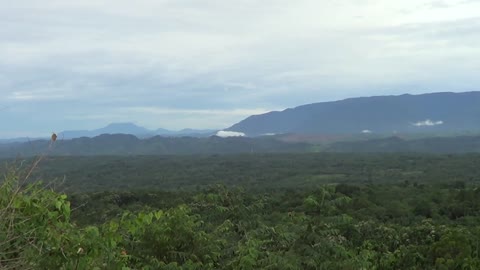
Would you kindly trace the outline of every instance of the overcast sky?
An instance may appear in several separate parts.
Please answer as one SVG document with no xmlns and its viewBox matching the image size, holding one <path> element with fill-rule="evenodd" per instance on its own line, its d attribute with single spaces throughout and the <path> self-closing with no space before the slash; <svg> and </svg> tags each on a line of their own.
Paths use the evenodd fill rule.
<svg viewBox="0 0 480 270">
<path fill-rule="evenodd" d="M 448 91 L 458 92 L 480 90 L 480 0 L 433 1 L 429 0 L 137 0 L 80 0 L 0 0 L 0 120 L 2 125 L 0 137 L 37 136 L 69 129 L 92 129 L 114 122 L 132 122 L 150 128 L 225 128 L 250 115 L 309 103 L 361 96 Z"/>
</svg>

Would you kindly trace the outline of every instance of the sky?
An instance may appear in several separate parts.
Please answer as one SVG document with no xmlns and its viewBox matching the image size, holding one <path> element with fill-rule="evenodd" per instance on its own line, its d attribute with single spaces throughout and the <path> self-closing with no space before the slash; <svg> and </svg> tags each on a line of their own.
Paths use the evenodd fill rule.
<svg viewBox="0 0 480 270">
<path fill-rule="evenodd" d="M 41 136 L 64 130 L 95 129 L 113 122 L 132 122 L 151 129 L 164 128 L 175 130 L 184 128 L 213 129 L 226 128 L 250 115 L 312 103 L 361 96 L 387 95 L 408 93 L 412 94 L 445 91 L 459 92 L 480 90 L 480 0 L 248 0 L 48 0 L 0 0 L 0 138 L 24 136 Z"/>
</svg>

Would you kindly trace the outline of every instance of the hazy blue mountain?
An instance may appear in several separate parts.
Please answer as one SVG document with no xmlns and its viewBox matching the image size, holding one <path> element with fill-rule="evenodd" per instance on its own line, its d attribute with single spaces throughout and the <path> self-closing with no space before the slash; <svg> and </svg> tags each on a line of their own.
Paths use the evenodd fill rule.
<svg viewBox="0 0 480 270">
<path fill-rule="evenodd" d="M 212 135 L 217 132 L 213 130 L 203 130 L 185 129 L 178 131 L 173 131 L 161 128 L 154 130 L 150 130 L 132 123 L 112 123 L 105 127 L 97 129 L 91 130 L 80 130 L 64 131 L 58 134 L 60 139 L 71 139 L 75 138 L 88 137 L 92 138 L 104 134 L 127 134 L 136 136 L 141 138 L 145 138 L 152 137 L 157 135 L 172 136 L 174 137 L 179 136 L 204 137 Z"/>
<path fill-rule="evenodd" d="M 36 138 L 20 137 L 16 137 L 18 138 L 1 139 L 0 140 L 0 144 L 20 143 L 27 142 L 34 140 L 48 139 L 46 138 Z"/>
<path fill-rule="evenodd" d="M 167 134 L 172 132 L 172 131 L 165 129 L 161 128 L 157 128 L 159 129 L 155 130 L 155 133 L 160 135 L 161 134 Z"/>
<path fill-rule="evenodd" d="M 112 123 L 105 127 L 93 130 L 80 130 L 64 131 L 58 134 L 60 139 L 70 139 L 84 137 L 93 137 L 98 136 L 102 134 L 128 134 L 137 135 L 141 136 L 149 134 L 153 135 L 155 131 L 151 131 L 147 129 L 136 125 L 132 123 Z"/>
<path fill-rule="evenodd" d="M 311 134 L 350 134 L 371 133 L 384 134 L 405 133 L 428 133 L 432 134 L 450 132 L 480 131 L 480 92 L 450 93 L 445 92 L 419 95 L 381 96 L 372 97 L 352 98 L 339 101 L 309 104 L 290 109 L 251 116 L 227 129 L 231 131 L 242 132 L 250 136 L 258 136 L 264 134 L 281 134 L 288 133 Z"/>
<path fill-rule="evenodd" d="M 141 127 L 132 123 L 113 123 L 103 128 L 98 129 L 95 131 L 101 134 L 147 134 L 152 133 L 152 131 L 143 127 Z"/>
</svg>

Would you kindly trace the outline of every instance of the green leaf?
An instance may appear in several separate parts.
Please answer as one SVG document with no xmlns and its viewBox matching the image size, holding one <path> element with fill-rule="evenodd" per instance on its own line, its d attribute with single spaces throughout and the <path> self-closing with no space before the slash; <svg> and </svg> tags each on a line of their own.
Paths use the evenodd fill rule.
<svg viewBox="0 0 480 270">
<path fill-rule="evenodd" d="M 158 220 L 162 217 L 163 213 L 162 211 L 158 211 L 154 213 L 156 219 Z"/>
<path fill-rule="evenodd" d="M 61 210 L 62 205 L 62 201 L 56 201 L 55 205 L 56 207 L 56 209 Z"/>
</svg>

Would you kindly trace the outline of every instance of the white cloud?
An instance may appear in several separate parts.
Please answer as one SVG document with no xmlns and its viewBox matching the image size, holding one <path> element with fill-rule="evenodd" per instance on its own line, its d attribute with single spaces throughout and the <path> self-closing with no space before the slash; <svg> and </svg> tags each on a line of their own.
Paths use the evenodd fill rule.
<svg viewBox="0 0 480 270">
<path fill-rule="evenodd" d="M 31 94 L 29 94 L 22 92 L 12 92 L 7 98 L 7 99 L 16 100 L 29 100 L 36 99 L 37 97 Z"/>
<path fill-rule="evenodd" d="M 216 134 L 216 136 L 223 137 L 223 138 L 230 137 L 244 137 L 245 135 L 246 134 L 241 132 L 227 131 L 218 131 Z"/>
<path fill-rule="evenodd" d="M 444 122 L 442 121 L 433 121 L 429 119 L 428 119 L 424 121 L 418 121 L 420 122 L 413 123 L 413 125 L 418 127 L 429 126 L 435 126 L 444 124 Z"/>
<path fill-rule="evenodd" d="M 361 133 L 365 134 L 369 134 L 373 132 L 372 131 L 367 129 L 366 130 L 362 130 Z"/>
<path fill-rule="evenodd" d="M 65 95 L 56 91 L 50 91 L 48 90 L 44 91 L 40 91 L 36 90 L 38 91 L 16 91 L 12 92 L 7 96 L 7 100 L 16 101 L 41 101 L 56 100 L 65 98 Z"/>
<path fill-rule="evenodd" d="M 241 116 L 248 117 L 246 116 L 261 114 L 271 111 L 266 109 L 231 109 L 227 110 L 211 109 L 191 109 L 171 108 L 153 107 L 143 106 L 138 107 L 128 107 L 123 109 L 134 112 L 138 112 L 156 114 L 182 114 L 205 115 L 222 115 Z"/>
</svg>

